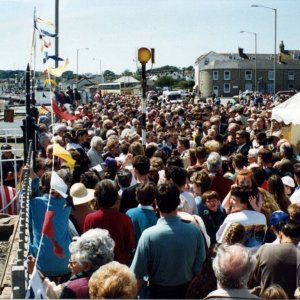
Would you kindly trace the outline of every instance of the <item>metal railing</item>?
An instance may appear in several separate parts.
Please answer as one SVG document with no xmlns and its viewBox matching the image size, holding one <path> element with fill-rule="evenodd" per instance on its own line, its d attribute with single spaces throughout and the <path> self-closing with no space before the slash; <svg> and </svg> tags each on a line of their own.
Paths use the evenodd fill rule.
<svg viewBox="0 0 300 300">
<path fill-rule="evenodd" d="M 17 259 L 15 264 L 12 265 L 11 272 L 12 299 L 24 299 L 26 294 L 27 289 L 29 284 L 29 276 L 27 270 L 27 262 L 29 239 L 29 203 L 31 191 L 31 182 L 29 174 L 29 169 L 23 169 L 23 178 L 21 198 L 21 208 L 18 221 L 17 228 L 15 232 L 16 236 L 15 237 L 18 241 Z M 28 150 L 26 164 L 28 165 L 32 165 L 32 159 L 33 155 L 32 146 L 32 140 L 30 140 Z"/>
</svg>

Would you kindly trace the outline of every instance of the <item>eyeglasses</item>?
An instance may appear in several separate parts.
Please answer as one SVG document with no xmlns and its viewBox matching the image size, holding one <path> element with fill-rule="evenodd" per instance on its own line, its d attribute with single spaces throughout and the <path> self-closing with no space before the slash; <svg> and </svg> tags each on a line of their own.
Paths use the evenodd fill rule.
<svg viewBox="0 0 300 300">
<path fill-rule="evenodd" d="M 208 199 L 204 202 L 209 203 L 214 203 L 218 201 L 218 199 L 214 198 L 210 199 Z"/>
</svg>

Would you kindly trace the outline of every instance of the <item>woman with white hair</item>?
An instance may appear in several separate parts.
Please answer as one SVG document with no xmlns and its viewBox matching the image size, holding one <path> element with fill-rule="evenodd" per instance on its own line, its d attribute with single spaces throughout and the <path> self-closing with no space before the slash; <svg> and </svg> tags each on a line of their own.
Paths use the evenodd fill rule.
<svg viewBox="0 0 300 300">
<path fill-rule="evenodd" d="M 87 153 L 87 155 L 91 163 L 89 164 L 89 168 L 91 168 L 102 163 L 103 163 L 102 151 L 103 149 L 103 142 L 102 138 L 98 136 L 94 136 L 91 140 L 90 145 L 91 147 Z"/>
<path fill-rule="evenodd" d="M 48 278 L 42 278 L 43 283 L 46 293 L 49 298 L 74 299 L 89 299 L 89 290 L 88 283 L 90 278 L 95 271 L 102 266 L 112 261 L 114 256 L 114 248 L 115 244 L 110 236 L 108 231 L 104 229 L 91 229 L 78 237 L 74 238 L 72 243 L 70 244 L 69 248 L 71 256 L 69 263 L 69 267 L 73 275 L 67 283 L 56 286 L 54 282 L 50 282 Z"/>
</svg>

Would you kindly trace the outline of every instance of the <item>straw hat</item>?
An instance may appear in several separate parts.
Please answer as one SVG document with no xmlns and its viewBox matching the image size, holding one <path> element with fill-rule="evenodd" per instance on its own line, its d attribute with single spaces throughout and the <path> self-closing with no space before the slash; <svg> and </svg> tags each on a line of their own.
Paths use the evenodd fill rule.
<svg viewBox="0 0 300 300">
<path fill-rule="evenodd" d="M 94 199 L 94 194 L 95 190 L 93 189 L 87 189 L 84 184 L 80 183 L 77 183 L 73 184 L 70 190 L 70 195 L 73 199 L 73 203 L 74 205 L 78 205 L 86 203 Z"/>
</svg>

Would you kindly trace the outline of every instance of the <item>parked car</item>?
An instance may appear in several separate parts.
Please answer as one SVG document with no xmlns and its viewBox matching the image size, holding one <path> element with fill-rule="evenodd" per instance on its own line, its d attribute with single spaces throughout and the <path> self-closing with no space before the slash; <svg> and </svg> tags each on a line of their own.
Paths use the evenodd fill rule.
<svg viewBox="0 0 300 300">
<path fill-rule="evenodd" d="M 297 92 L 298 91 L 293 89 L 291 90 L 279 91 L 275 94 L 274 99 L 274 101 L 277 101 L 278 99 L 283 97 L 284 96 L 286 98 L 288 98 L 296 94 Z"/>
<path fill-rule="evenodd" d="M 248 96 L 254 93 L 253 91 L 247 90 L 239 94 L 239 99 L 244 99 Z"/>
</svg>

